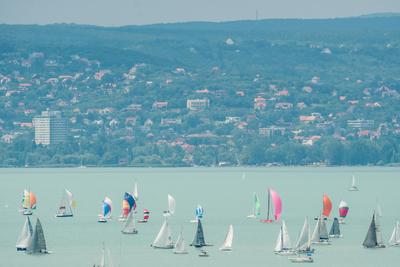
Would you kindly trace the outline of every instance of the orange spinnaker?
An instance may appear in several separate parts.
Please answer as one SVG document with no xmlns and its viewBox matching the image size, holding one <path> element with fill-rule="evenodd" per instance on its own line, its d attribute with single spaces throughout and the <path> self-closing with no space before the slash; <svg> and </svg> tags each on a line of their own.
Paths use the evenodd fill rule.
<svg viewBox="0 0 400 267">
<path fill-rule="evenodd" d="M 36 197 L 34 193 L 30 192 L 30 207 L 31 209 L 35 209 L 36 207 Z"/>
<path fill-rule="evenodd" d="M 325 217 L 329 217 L 330 214 L 332 209 L 332 203 L 329 197 L 325 194 L 323 196 L 323 214 Z"/>
</svg>

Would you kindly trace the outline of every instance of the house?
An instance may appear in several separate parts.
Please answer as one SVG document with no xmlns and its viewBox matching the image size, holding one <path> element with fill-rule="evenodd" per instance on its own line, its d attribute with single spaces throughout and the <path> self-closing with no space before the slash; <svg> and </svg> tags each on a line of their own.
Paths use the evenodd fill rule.
<svg viewBox="0 0 400 267">
<path fill-rule="evenodd" d="M 317 117 L 312 115 L 308 116 L 304 115 L 300 115 L 302 116 L 299 116 L 299 119 L 301 122 L 308 123 L 316 121 Z"/>
<path fill-rule="evenodd" d="M 293 104 L 291 103 L 285 102 L 282 102 L 275 104 L 275 108 L 278 109 L 283 109 L 285 110 L 293 108 Z"/>
<path fill-rule="evenodd" d="M 254 110 L 264 110 L 266 107 L 267 106 L 266 99 L 262 97 L 258 97 L 254 98 Z"/>
<path fill-rule="evenodd" d="M 276 136 L 276 135 L 283 136 L 285 133 L 286 129 L 284 127 L 280 127 L 273 126 L 269 127 L 259 128 L 259 135 L 261 135 L 269 137 Z"/>
<path fill-rule="evenodd" d="M 180 118 L 162 118 L 161 121 L 161 126 L 165 126 L 178 125 L 182 124 L 182 119 Z"/>
<path fill-rule="evenodd" d="M 168 102 L 166 101 L 156 101 L 152 104 L 152 108 L 156 110 L 159 109 L 167 108 L 168 104 Z"/>
<path fill-rule="evenodd" d="M 241 119 L 240 117 L 225 117 L 225 119 L 224 123 L 227 124 L 233 123 L 234 124 L 238 123 L 242 120 Z"/>
</svg>

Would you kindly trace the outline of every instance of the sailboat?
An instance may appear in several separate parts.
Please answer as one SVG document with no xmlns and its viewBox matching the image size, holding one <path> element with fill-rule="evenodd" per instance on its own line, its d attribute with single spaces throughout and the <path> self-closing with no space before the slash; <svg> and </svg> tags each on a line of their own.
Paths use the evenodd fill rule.
<svg viewBox="0 0 400 267">
<path fill-rule="evenodd" d="M 391 237 L 389 241 L 389 245 L 392 246 L 400 246 L 400 226 L 399 221 L 397 221 L 393 230 Z"/>
<path fill-rule="evenodd" d="M 23 227 L 20 235 L 17 241 L 16 245 L 17 251 L 25 251 L 32 237 L 33 233 L 33 229 L 29 216 L 27 216 Z"/>
<path fill-rule="evenodd" d="M 124 226 L 122 230 L 120 231 L 124 234 L 137 234 L 138 232 L 136 228 L 134 211 L 132 210 L 129 214 Z"/>
<path fill-rule="evenodd" d="M 113 267 L 111 256 L 111 253 L 109 249 L 108 249 L 106 254 L 106 251 L 105 246 L 103 242 L 102 256 L 101 254 L 100 264 L 96 266 L 99 267 Z M 94 267 L 97 265 L 93 265 Z"/>
<path fill-rule="evenodd" d="M 169 193 L 168 195 L 168 208 L 165 212 L 164 210 L 164 216 L 170 216 L 174 214 L 176 207 L 176 202 L 174 197 L 172 197 Z"/>
<path fill-rule="evenodd" d="M 170 249 L 174 248 L 174 244 L 172 240 L 170 227 L 169 226 L 168 219 L 165 217 L 163 224 L 159 232 L 151 246 L 154 248 Z"/>
<path fill-rule="evenodd" d="M 204 210 L 200 204 L 198 204 L 195 210 L 195 219 L 190 221 L 192 223 L 196 223 L 197 221 L 198 220 L 203 218 Z"/>
<path fill-rule="evenodd" d="M 106 197 L 104 198 L 102 205 L 102 213 L 99 215 L 98 222 L 102 223 L 106 223 L 111 217 L 112 206 L 112 202 L 110 198 Z"/>
<path fill-rule="evenodd" d="M 328 218 L 329 217 L 332 210 L 332 203 L 329 197 L 327 196 L 329 195 L 323 194 L 323 209 L 322 216 L 323 214 L 324 218 Z"/>
<path fill-rule="evenodd" d="M 270 223 L 279 220 L 281 215 L 282 209 L 282 202 L 281 198 L 278 193 L 270 188 L 269 187 L 267 191 L 268 193 L 268 203 L 267 217 L 266 219 L 262 219 L 261 222 L 268 223 Z M 273 211 L 274 209 L 274 218 L 271 218 L 272 210 L 272 205 L 274 206 Z"/>
<path fill-rule="evenodd" d="M 334 218 L 329 234 L 329 237 L 338 238 L 342 237 L 340 230 L 339 224 L 339 220 L 336 218 Z"/>
<path fill-rule="evenodd" d="M 143 208 L 143 219 L 138 220 L 138 223 L 147 223 L 149 219 L 150 212 L 149 210 L 145 208 L 144 210 Z"/>
<path fill-rule="evenodd" d="M 253 205 L 252 212 L 251 214 L 246 217 L 248 218 L 256 218 L 260 216 L 261 212 L 261 208 L 260 201 L 256 193 L 254 193 L 254 201 Z"/>
<path fill-rule="evenodd" d="M 357 191 L 359 190 L 356 184 L 356 179 L 354 175 L 353 174 L 352 179 L 351 185 L 348 190 L 351 191 Z"/>
<path fill-rule="evenodd" d="M 364 248 L 385 248 L 383 241 L 382 235 L 378 218 L 378 217 L 375 210 L 373 214 L 373 215 L 367 234 L 363 243 Z"/>
<path fill-rule="evenodd" d="M 222 251 L 230 251 L 232 250 L 233 236 L 233 227 L 231 223 L 228 228 L 228 232 L 227 233 L 224 241 L 222 245 L 219 249 Z"/>
<path fill-rule="evenodd" d="M 312 254 L 314 251 L 314 249 L 311 249 L 311 238 L 310 227 L 307 218 L 305 218 L 305 220 L 297 242 L 295 248 L 295 250 L 298 255 L 295 257 L 289 258 L 291 262 L 296 263 L 312 263 L 313 261 Z"/>
<path fill-rule="evenodd" d="M 188 252 L 186 248 L 186 243 L 183 236 L 183 233 L 182 228 L 180 232 L 180 233 L 176 242 L 175 247 L 173 251 L 174 254 L 188 254 Z"/>
<path fill-rule="evenodd" d="M 32 192 L 27 191 L 29 190 L 24 190 L 23 194 L 22 203 L 22 208 L 21 210 L 23 215 L 31 215 L 33 214 L 33 210 L 36 209 L 36 202 L 37 202 L 35 194 Z"/>
<path fill-rule="evenodd" d="M 69 190 L 65 189 L 62 195 L 61 201 L 57 212 L 56 217 L 73 217 L 72 206 L 74 206 L 74 203 L 72 194 Z"/>
<path fill-rule="evenodd" d="M 46 254 L 50 253 L 47 249 L 44 235 L 41 223 L 39 219 L 37 219 L 35 228 L 33 232 L 32 238 L 30 239 L 27 247 L 26 250 L 28 254 Z"/>
<path fill-rule="evenodd" d="M 124 196 L 122 203 L 122 213 L 119 218 L 119 221 L 126 221 L 127 218 L 131 212 L 131 211 L 136 209 L 136 203 L 135 199 L 130 193 L 126 192 L 125 191 Z"/>
<path fill-rule="evenodd" d="M 310 226 L 306 217 L 301 231 L 298 239 L 295 246 L 295 250 L 298 254 L 303 253 L 313 253 L 315 249 L 311 249 L 311 237 Z"/>
<path fill-rule="evenodd" d="M 205 241 L 204 234 L 202 226 L 201 220 L 198 220 L 197 223 L 197 227 L 195 236 L 193 241 L 191 244 L 191 246 L 193 246 L 197 248 L 202 248 L 200 247 L 208 246 Z"/>
<path fill-rule="evenodd" d="M 332 243 L 330 243 L 328 234 L 325 221 L 323 218 L 323 215 L 321 215 L 318 219 L 312 235 L 312 242 L 313 244 L 324 245 L 329 245 Z"/>
<path fill-rule="evenodd" d="M 349 208 L 348 204 L 344 201 L 342 200 L 339 204 L 339 216 L 340 214 L 339 223 L 341 224 L 345 223 L 345 219 L 348 213 Z"/>
<path fill-rule="evenodd" d="M 282 222 L 277 240 L 276 241 L 275 248 L 274 250 L 275 254 L 280 255 L 286 256 L 287 255 L 293 255 L 294 253 L 293 249 L 292 249 L 288 231 L 284 220 L 282 220 Z"/>
</svg>

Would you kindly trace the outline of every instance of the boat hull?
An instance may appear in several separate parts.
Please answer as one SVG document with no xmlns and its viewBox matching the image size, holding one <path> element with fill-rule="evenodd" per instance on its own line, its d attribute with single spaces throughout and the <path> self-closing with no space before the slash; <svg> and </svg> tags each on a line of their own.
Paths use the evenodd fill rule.
<svg viewBox="0 0 400 267">
<path fill-rule="evenodd" d="M 325 241 L 312 242 L 314 243 L 312 244 L 319 245 L 331 245 L 331 242 L 327 240 Z"/>
<path fill-rule="evenodd" d="M 290 258 L 290 261 L 293 263 L 313 263 L 313 258 L 309 257 L 296 257 L 294 258 Z"/>
<path fill-rule="evenodd" d="M 126 234 L 138 234 L 138 231 L 137 230 L 131 231 L 123 231 L 122 229 L 121 233 Z"/>
<path fill-rule="evenodd" d="M 274 221 L 275 220 L 267 219 L 261 219 L 260 222 L 265 223 L 273 223 Z"/>
<path fill-rule="evenodd" d="M 296 252 L 291 250 L 285 250 L 281 251 L 275 251 L 276 256 L 277 255 L 284 256 L 296 255 Z"/>
<path fill-rule="evenodd" d="M 71 214 L 56 214 L 56 217 L 60 218 L 67 217 L 73 217 L 73 215 Z"/>
<path fill-rule="evenodd" d="M 141 219 L 142 220 L 138 220 L 138 223 L 147 223 L 148 221 L 149 220 L 145 220 Z"/>
<path fill-rule="evenodd" d="M 175 251 L 172 253 L 177 254 L 188 254 L 188 252 L 186 251 Z"/>
</svg>

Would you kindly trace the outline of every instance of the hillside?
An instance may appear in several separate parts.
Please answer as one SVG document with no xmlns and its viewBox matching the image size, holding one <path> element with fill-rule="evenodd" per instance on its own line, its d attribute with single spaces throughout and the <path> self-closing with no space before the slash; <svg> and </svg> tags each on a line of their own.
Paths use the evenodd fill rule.
<svg viewBox="0 0 400 267">
<path fill-rule="evenodd" d="M 202 22 L 115 27 L 57 24 L 44 26 L 30 25 L 0 25 L 0 165 L 5 166 L 115 165 L 126 166 L 259 165 L 268 164 L 303 165 L 308 164 L 352 165 L 361 164 L 391 164 L 400 162 L 400 127 L 399 123 L 400 77 L 400 16 L 371 16 L 345 19 L 239 21 L 219 23 Z M 68 144 L 46 147 L 33 143 L 32 119 L 45 109 L 60 110 L 69 121 Z M 198 108 L 188 108 L 187 100 L 205 99 L 208 104 Z"/>
</svg>

